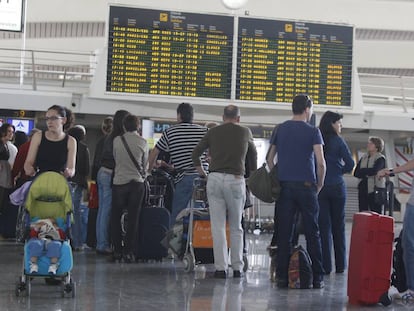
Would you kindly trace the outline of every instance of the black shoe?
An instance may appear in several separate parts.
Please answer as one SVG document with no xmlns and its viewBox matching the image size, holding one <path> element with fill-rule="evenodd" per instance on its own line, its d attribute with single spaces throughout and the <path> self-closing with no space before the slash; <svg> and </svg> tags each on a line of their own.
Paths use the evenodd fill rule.
<svg viewBox="0 0 414 311">
<path fill-rule="evenodd" d="M 226 271 L 222 270 L 216 270 L 214 274 L 214 277 L 217 278 L 225 279 L 227 278 L 227 274 Z"/>
<path fill-rule="evenodd" d="M 244 273 L 242 271 L 236 270 L 234 271 L 233 272 L 233 278 L 242 278 L 244 277 Z"/>
<path fill-rule="evenodd" d="M 282 289 L 283 288 L 288 288 L 288 281 L 286 280 L 277 280 L 277 287 Z"/>
<path fill-rule="evenodd" d="M 337 274 L 341 274 L 344 273 L 344 269 L 337 269 L 336 272 Z"/>
<path fill-rule="evenodd" d="M 325 287 L 325 284 L 323 280 L 321 281 L 314 281 L 313 284 L 313 288 L 316 289 L 321 289 Z"/>
</svg>

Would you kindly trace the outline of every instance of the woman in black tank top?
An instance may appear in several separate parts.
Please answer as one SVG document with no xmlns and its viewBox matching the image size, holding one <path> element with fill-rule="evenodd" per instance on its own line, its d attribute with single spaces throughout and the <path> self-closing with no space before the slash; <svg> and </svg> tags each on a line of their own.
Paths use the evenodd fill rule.
<svg viewBox="0 0 414 311">
<path fill-rule="evenodd" d="M 31 141 L 29 150 L 24 167 L 25 171 L 28 176 L 33 176 L 38 172 L 53 171 L 62 173 L 66 177 L 72 177 L 75 172 L 76 150 L 76 143 L 75 139 L 64 132 L 64 126 L 67 122 L 66 109 L 60 106 L 54 105 L 48 109 L 45 119 L 47 126 L 47 130 L 43 132 L 39 132 L 34 134 Z"/>
</svg>

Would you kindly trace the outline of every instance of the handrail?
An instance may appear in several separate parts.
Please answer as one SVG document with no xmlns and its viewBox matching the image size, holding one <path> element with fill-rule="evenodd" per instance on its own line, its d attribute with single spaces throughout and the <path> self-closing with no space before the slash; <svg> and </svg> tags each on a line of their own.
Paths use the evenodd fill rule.
<svg viewBox="0 0 414 311">
<path fill-rule="evenodd" d="M 11 81 L 10 78 L 18 78 L 21 85 L 29 78 L 33 90 L 37 90 L 39 83 L 45 85 L 46 80 L 56 79 L 61 82 L 61 88 L 69 87 L 69 82 L 74 81 L 86 83 L 90 83 L 93 77 L 93 73 L 96 69 L 97 63 L 97 58 L 94 52 L 59 51 L 32 49 L 0 48 L 0 78 L 3 83 L 16 83 L 15 80 Z"/>
</svg>

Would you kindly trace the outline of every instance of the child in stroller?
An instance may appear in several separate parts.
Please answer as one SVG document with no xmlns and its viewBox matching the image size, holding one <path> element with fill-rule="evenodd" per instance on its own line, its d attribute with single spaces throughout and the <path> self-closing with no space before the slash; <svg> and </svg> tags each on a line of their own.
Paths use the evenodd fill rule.
<svg viewBox="0 0 414 311">
<path fill-rule="evenodd" d="M 24 293 L 29 297 L 31 290 L 31 282 L 38 277 L 44 278 L 48 284 L 55 283 L 48 281 L 60 280 L 59 284 L 62 284 L 62 297 L 69 293 L 73 298 L 75 294 L 75 284 L 71 277 L 71 271 L 73 264 L 72 250 L 70 244 L 70 231 L 72 220 L 72 203 L 70 187 L 64 176 L 55 172 L 44 172 L 36 177 L 31 184 L 24 203 L 25 213 L 24 222 L 26 230 L 26 242 L 24 246 L 24 253 L 23 270 L 16 286 L 16 295 L 18 296 Z"/>
<path fill-rule="evenodd" d="M 45 255 L 50 259 L 50 264 L 47 272 L 50 274 L 56 275 L 58 267 L 58 260 L 60 256 L 60 250 L 62 245 L 62 241 L 65 237 L 63 230 L 58 225 L 55 219 L 39 219 L 31 224 L 30 239 L 28 242 L 28 248 L 30 256 L 30 274 L 37 273 L 39 269 L 38 264 L 38 257 Z"/>
</svg>

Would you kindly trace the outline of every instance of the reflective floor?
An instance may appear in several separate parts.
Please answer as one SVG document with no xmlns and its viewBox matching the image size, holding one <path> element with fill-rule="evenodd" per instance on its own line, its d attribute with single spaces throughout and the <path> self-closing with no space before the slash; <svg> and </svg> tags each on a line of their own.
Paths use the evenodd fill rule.
<svg viewBox="0 0 414 311">
<path fill-rule="evenodd" d="M 74 262 L 73 277 L 76 283 L 76 298 L 61 298 L 60 286 L 46 285 L 42 278 L 32 281 L 31 297 L 15 297 L 15 283 L 20 272 L 22 259 L 22 246 L 10 241 L 0 241 L 0 310 L 97 310 L 101 311 L 132 310 L 232 310 L 361 310 L 384 309 L 383 305 L 364 307 L 348 305 L 346 289 L 347 283 L 347 274 L 332 274 L 325 278 L 326 287 L 322 289 L 296 290 L 278 289 L 269 279 L 269 258 L 265 250 L 271 238 L 269 234 L 254 235 L 248 234 L 249 250 L 249 267 L 245 278 L 221 280 L 212 278 L 214 267 L 210 265 L 205 266 L 206 272 L 201 269 L 191 274 L 184 273 L 182 263 L 166 260 L 161 263 L 116 264 L 108 262 L 106 258 L 90 250 L 74 253 Z M 414 310 L 414 303 L 404 303 L 397 299 L 387 310 Z M 351 225 L 347 224 L 348 238 Z"/>
</svg>

